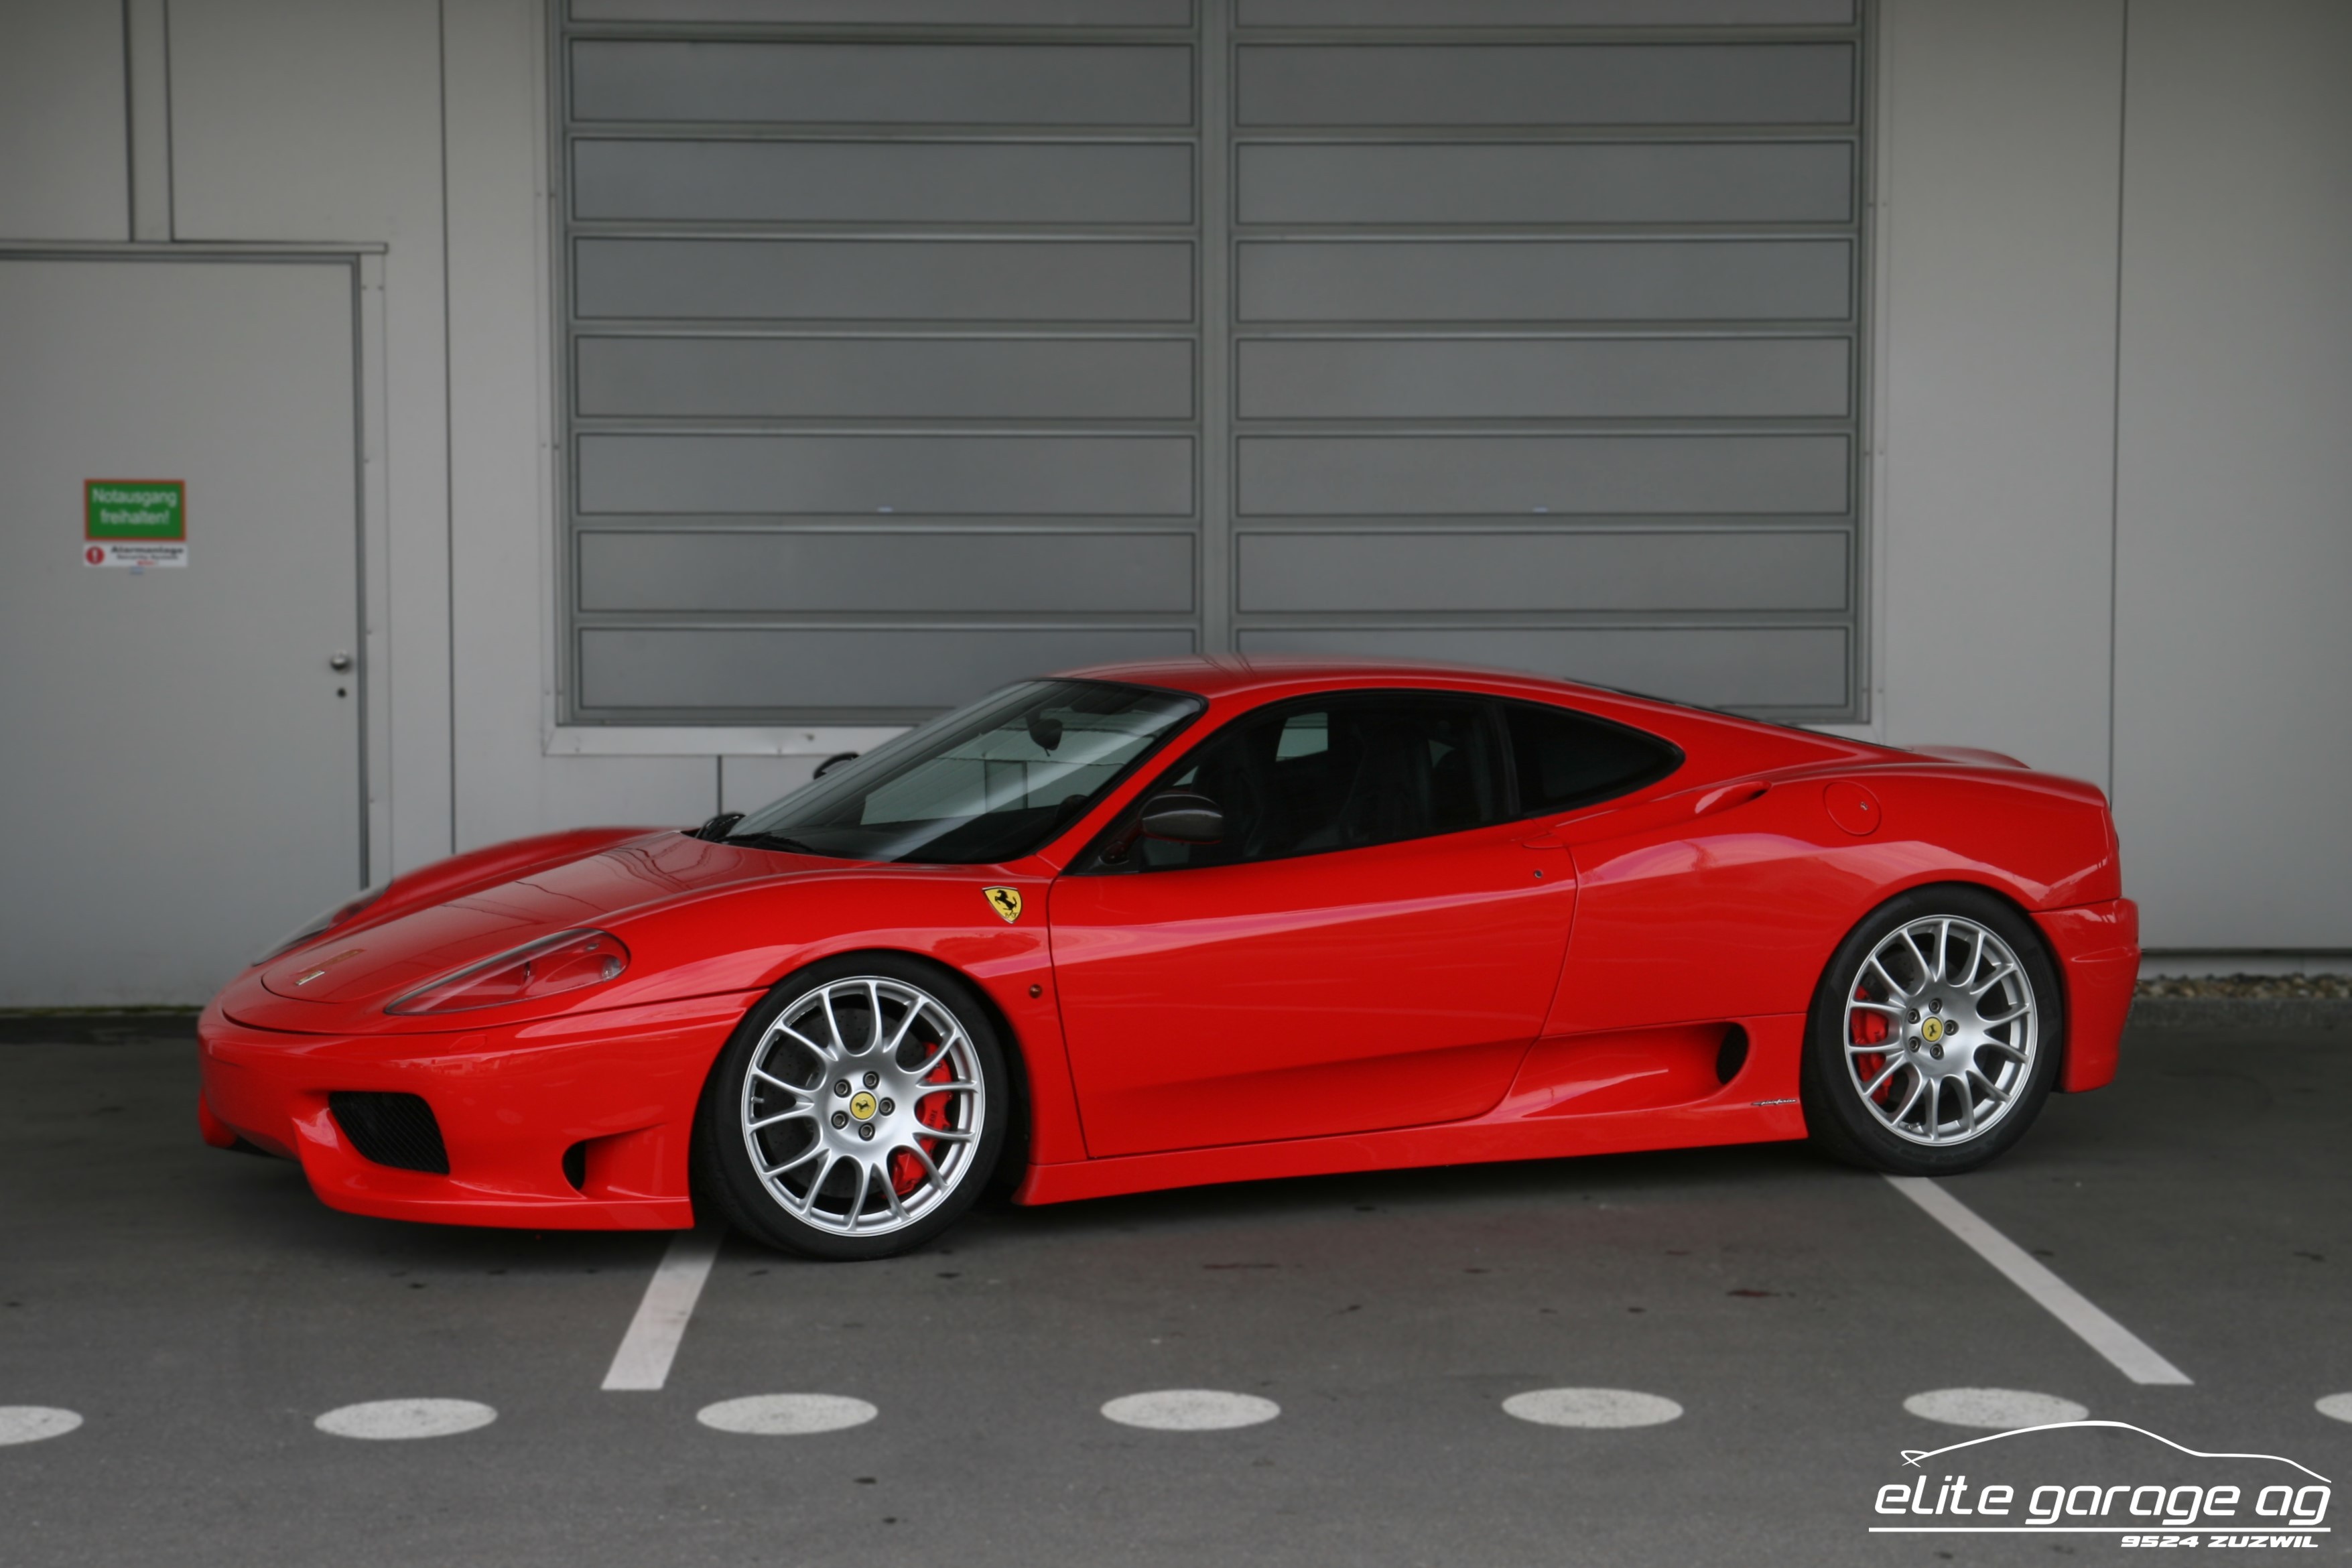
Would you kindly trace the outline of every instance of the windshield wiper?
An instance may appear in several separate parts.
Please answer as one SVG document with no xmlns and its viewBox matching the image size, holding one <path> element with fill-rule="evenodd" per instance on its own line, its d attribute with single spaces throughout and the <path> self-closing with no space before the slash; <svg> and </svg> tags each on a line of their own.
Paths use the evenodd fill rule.
<svg viewBox="0 0 2352 1568">
<path fill-rule="evenodd" d="M 798 839 L 769 832 L 755 832 L 748 834 L 728 836 L 722 840 L 728 844 L 805 854 L 825 858 L 833 858 Z"/>
</svg>

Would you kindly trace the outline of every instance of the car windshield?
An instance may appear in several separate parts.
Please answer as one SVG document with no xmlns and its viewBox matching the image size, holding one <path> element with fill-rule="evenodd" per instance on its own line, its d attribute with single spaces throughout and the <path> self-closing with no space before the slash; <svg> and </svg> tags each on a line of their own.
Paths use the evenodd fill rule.
<svg viewBox="0 0 2352 1568">
<path fill-rule="evenodd" d="M 995 864 L 1034 852 L 1101 798 L 1121 777 L 1203 708 L 1199 699 L 1181 693 L 1100 681 L 1049 680 L 1023 683 L 929 722 L 741 820 L 726 835 L 729 842 L 852 859 L 950 864 Z"/>
</svg>

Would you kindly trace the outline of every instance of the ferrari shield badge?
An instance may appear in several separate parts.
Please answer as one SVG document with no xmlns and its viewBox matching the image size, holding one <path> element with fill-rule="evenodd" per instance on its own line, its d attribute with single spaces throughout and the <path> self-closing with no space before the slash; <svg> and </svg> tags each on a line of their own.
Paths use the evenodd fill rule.
<svg viewBox="0 0 2352 1568">
<path fill-rule="evenodd" d="M 991 887 L 983 889 L 984 895 L 992 909 L 1008 923 L 1017 921 L 1023 910 L 1023 894 L 1017 889 L 1006 887 Z"/>
</svg>

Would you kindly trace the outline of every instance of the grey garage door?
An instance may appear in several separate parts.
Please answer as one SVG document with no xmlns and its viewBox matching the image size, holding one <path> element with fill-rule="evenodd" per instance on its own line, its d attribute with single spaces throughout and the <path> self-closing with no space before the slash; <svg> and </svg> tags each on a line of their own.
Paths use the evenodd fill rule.
<svg viewBox="0 0 2352 1568">
<path fill-rule="evenodd" d="M 1862 22 L 1853 0 L 573 0 L 557 30 L 564 174 L 567 714 L 584 722 L 898 720 L 925 713 L 1011 676 L 1082 662 L 1214 648 L 1384 653 L 1517 666 L 1794 719 L 1858 712 Z"/>
</svg>

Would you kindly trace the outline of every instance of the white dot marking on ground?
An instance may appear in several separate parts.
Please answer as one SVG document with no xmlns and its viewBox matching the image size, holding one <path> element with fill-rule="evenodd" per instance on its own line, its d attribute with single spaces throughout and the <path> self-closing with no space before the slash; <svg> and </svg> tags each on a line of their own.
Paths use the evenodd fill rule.
<svg viewBox="0 0 2352 1568">
<path fill-rule="evenodd" d="M 1630 1390 L 1573 1387 L 1534 1390 L 1513 1395 L 1503 1402 L 1504 1412 L 1518 1419 L 1543 1426 L 1602 1429 L 1633 1428 L 1664 1424 L 1680 1418 L 1685 1409 L 1675 1401 L 1661 1396 Z"/>
<path fill-rule="evenodd" d="M 66 1435 L 82 1425 L 83 1417 L 76 1412 L 60 1408 L 32 1405 L 0 1406 L 0 1446 L 29 1443 Z"/>
<path fill-rule="evenodd" d="M 740 1397 L 706 1405 L 696 1417 L 703 1426 L 730 1433 L 759 1436 L 802 1436 L 841 1430 L 874 1421 L 880 1412 L 874 1405 L 854 1397 L 817 1394 L 780 1394 Z"/>
<path fill-rule="evenodd" d="M 2041 1393 L 2006 1389 L 1959 1387 L 1922 1392 L 1904 1400 L 1904 1408 L 1914 1415 L 1953 1426 L 1994 1431 L 2086 1419 L 2089 1411 L 2081 1404 Z"/>
<path fill-rule="evenodd" d="M 313 1424 L 319 1430 L 334 1436 L 366 1440 L 402 1440 L 451 1436 L 482 1427 L 497 1419 L 497 1412 L 488 1405 L 471 1401 L 437 1398 L 406 1398 L 360 1403 L 341 1407 L 320 1415 Z"/>
<path fill-rule="evenodd" d="M 2352 1423 L 2352 1391 L 2323 1396 L 2315 1402 L 2315 1408 L 2323 1415 L 2336 1420 Z"/>
<path fill-rule="evenodd" d="M 1114 1398 L 1101 1406 L 1100 1415 L 1116 1423 L 1139 1428 L 1167 1431 L 1210 1431 L 1244 1427 L 1274 1420 L 1282 1413 L 1276 1401 L 1250 1394 L 1206 1389 L 1171 1389 L 1142 1393 Z"/>
</svg>

